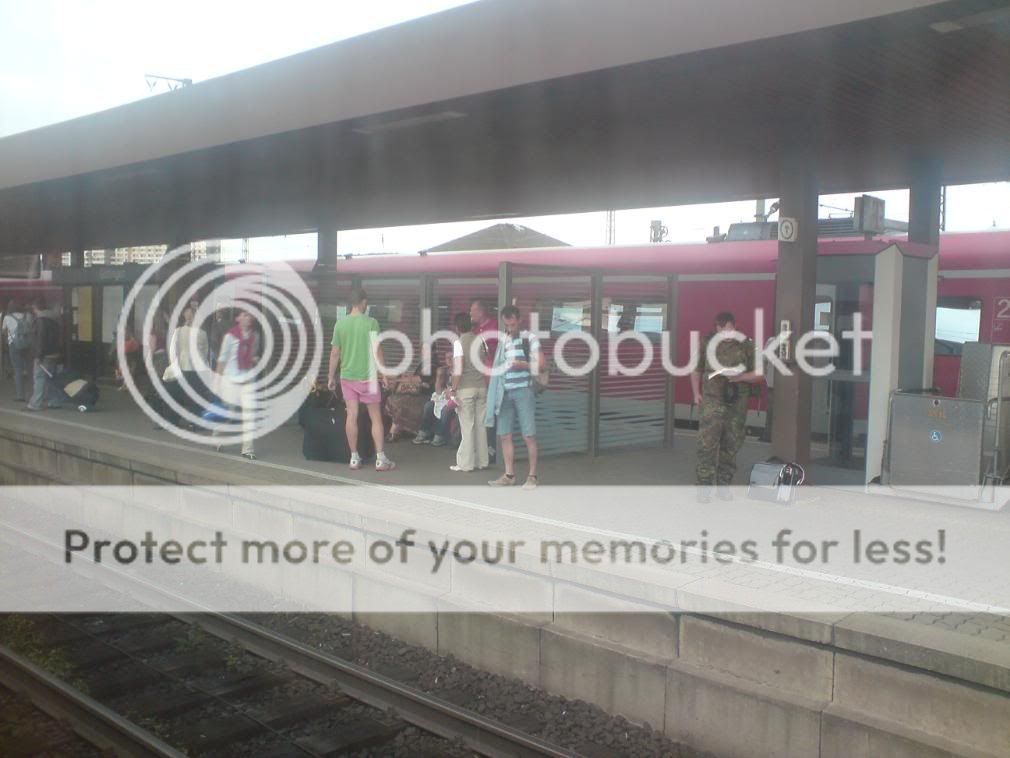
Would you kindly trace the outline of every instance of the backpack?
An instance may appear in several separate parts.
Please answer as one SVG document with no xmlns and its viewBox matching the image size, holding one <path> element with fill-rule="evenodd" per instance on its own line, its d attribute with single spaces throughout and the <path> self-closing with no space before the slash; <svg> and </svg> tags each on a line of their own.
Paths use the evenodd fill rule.
<svg viewBox="0 0 1010 758">
<path fill-rule="evenodd" d="M 522 338 L 522 347 L 525 361 L 530 364 L 531 382 L 531 387 L 536 395 L 541 394 L 549 388 L 550 377 L 549 368 L 546 361 L 545 361 L 543 370 L 534 373 L 530 355 L 529 337 L 525 335 Z"/>
<path fill-rule="evenodd" d="M 29 349 L 32 345 L 32 334 L 31 325 L 27 316 L 23 314 L 18 318 L 16 318 L 16 326 L 11 336 L 10 344 L 13 349 L 18 351 Z"/>
</svg>

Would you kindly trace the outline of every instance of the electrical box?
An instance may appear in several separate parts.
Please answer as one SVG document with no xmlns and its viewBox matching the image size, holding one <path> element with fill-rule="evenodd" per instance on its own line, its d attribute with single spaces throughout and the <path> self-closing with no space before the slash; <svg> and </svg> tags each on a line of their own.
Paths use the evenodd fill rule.
<svg viewBox="0 0 1010 758">
<path fill-rule="evenodd" d="M 981 496 L 984 469 L 983 440 L 986 418 L 986 402 L 981 400 L 946 398 L 916 393 L 899 392 L 892 393 L 891 404 L 890 433 L 888 444 L 888 485 L 897 489 L 930 493 L 942 487 L 945 496 L 974 501 Z"/>
</svg>

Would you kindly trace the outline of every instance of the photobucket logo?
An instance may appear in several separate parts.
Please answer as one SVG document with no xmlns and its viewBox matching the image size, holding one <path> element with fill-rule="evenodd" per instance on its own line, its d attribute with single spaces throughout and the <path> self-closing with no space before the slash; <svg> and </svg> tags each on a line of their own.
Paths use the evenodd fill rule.
<svg viewBox="0 0 1010 758">
<path fill-rule="evenodd" d="M 584 329 L 564 330 L 557 334 L 539 328 L 539 315 L 533 311 L 528 318 L 529 326 L 521 331 L 528 343 L 533 336 L 537 344 L 554 337 L 552 348 L 544 363 L 547 370 L 571 377 L 583 377 L 594 371 L 605 355 L 607 376 L 638 377 L 654 369 L 657 357 L 665 373 L 682 378 L 700 370 L 703 365 L 710 372 L 731 375 L 748 369 L 741 365 L 722 365 L 718 348 L 722 343 L 748 341 L 748 336 L 734 329 L 704 335 L 695 329 L 688 333 L 687 355 L 675 361 L 674 345 L 677 336 L 665 331 L 648 333 L 631 330 L 605 334 L 605 347 Z M 834 362 L 842 353 L 840 340 L 830 331 L 814 329 L 795 336 L 790 330 L 765 337 L 764 310 L 759 308 L 754 313 L 755 333 L 753 339 L 754 364 L 751 370 L 762 378 L 772 372 L 780 376 L 793 376 L 797 371 L 814 377 L 828 376 L 836 370 Z M 491 354 L 491 346 L 500 344 L 509 337 L 501 331 L 485 333 L 470 343 L 470 363 L 486 376 L 502 375 L 511 369 L 503 355 Z M 398 343 L 400 360 L 394 365 L 384 364 L 381 349 L 376 350 L 378 371 L 389 376 L 409 371 L 415 360 L 414 342 L 409 335 L 397 330 L 386 330 L 372 336 L 376 346 L 388 342 Z M 441 339 L 451 343 L 460 338 L 455 332 L 445 329 L 432 332 L 432 310 L 424 309 L 421 314 L 421 371 L 430 375 L 434 369 L 434 347 Z M 852 328 L 841 332 L 841 341 L 851 342 L 852 368 L 846 372 L 858 377 L 864 373 L 864 347 L 872 338 L 872 332 L 863 328 L 862 314 L 854 313 Z M 538 362 L 532 361 L 530 367 L 532 374 L 539 371 Z M 578 354 L 582 361 L 573 361 L 571 353 Z"/>
<path fill-rule="evenodd" d="M 188 244 L 169 252 L 156 264 L 146 269 L 127 295 L 118 322 L 116 345 L 119 369 L 125 385 L 140 408 L 155 423 L 183 439 L 200 444 L 229 445 L 265 435 L 282 425 L 300 408 L 323 359 L 317 340 L 322 331 L 316 303 L 304 281 L 287 263 L 242 264 L 226 268 L 191 260 Z M 135 321 L 135 311 L 146 309 L 139 324 Z"/>
</svg>

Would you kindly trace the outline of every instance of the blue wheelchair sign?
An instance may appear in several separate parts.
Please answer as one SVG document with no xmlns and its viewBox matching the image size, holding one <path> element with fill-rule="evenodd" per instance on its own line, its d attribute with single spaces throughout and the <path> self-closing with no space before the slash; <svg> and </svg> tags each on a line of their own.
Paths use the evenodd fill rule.
<svg viewBox="0 0 1010 758">
<path fill-rule="evenodd" d="M 940 442 L 942 439 L 942 433 L 938 430 L 932 430 L 930 433 L 930 437 L 931 441 L 936 442 Z"/>
</svg>

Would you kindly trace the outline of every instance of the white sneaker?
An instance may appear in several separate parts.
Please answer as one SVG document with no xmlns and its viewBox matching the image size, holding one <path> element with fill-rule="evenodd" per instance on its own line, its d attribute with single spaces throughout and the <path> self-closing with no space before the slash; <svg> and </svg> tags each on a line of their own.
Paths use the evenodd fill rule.
<svg viewBox="0 0 1010 758">
<path fill-rule="evenodd" d="M 390 471 L 395 469 L 396 465 L 394 462 L 387 458 L 383 459 L 377 459 L 375 465 L 375 470 L 381 472 Z"/>
</svg>

